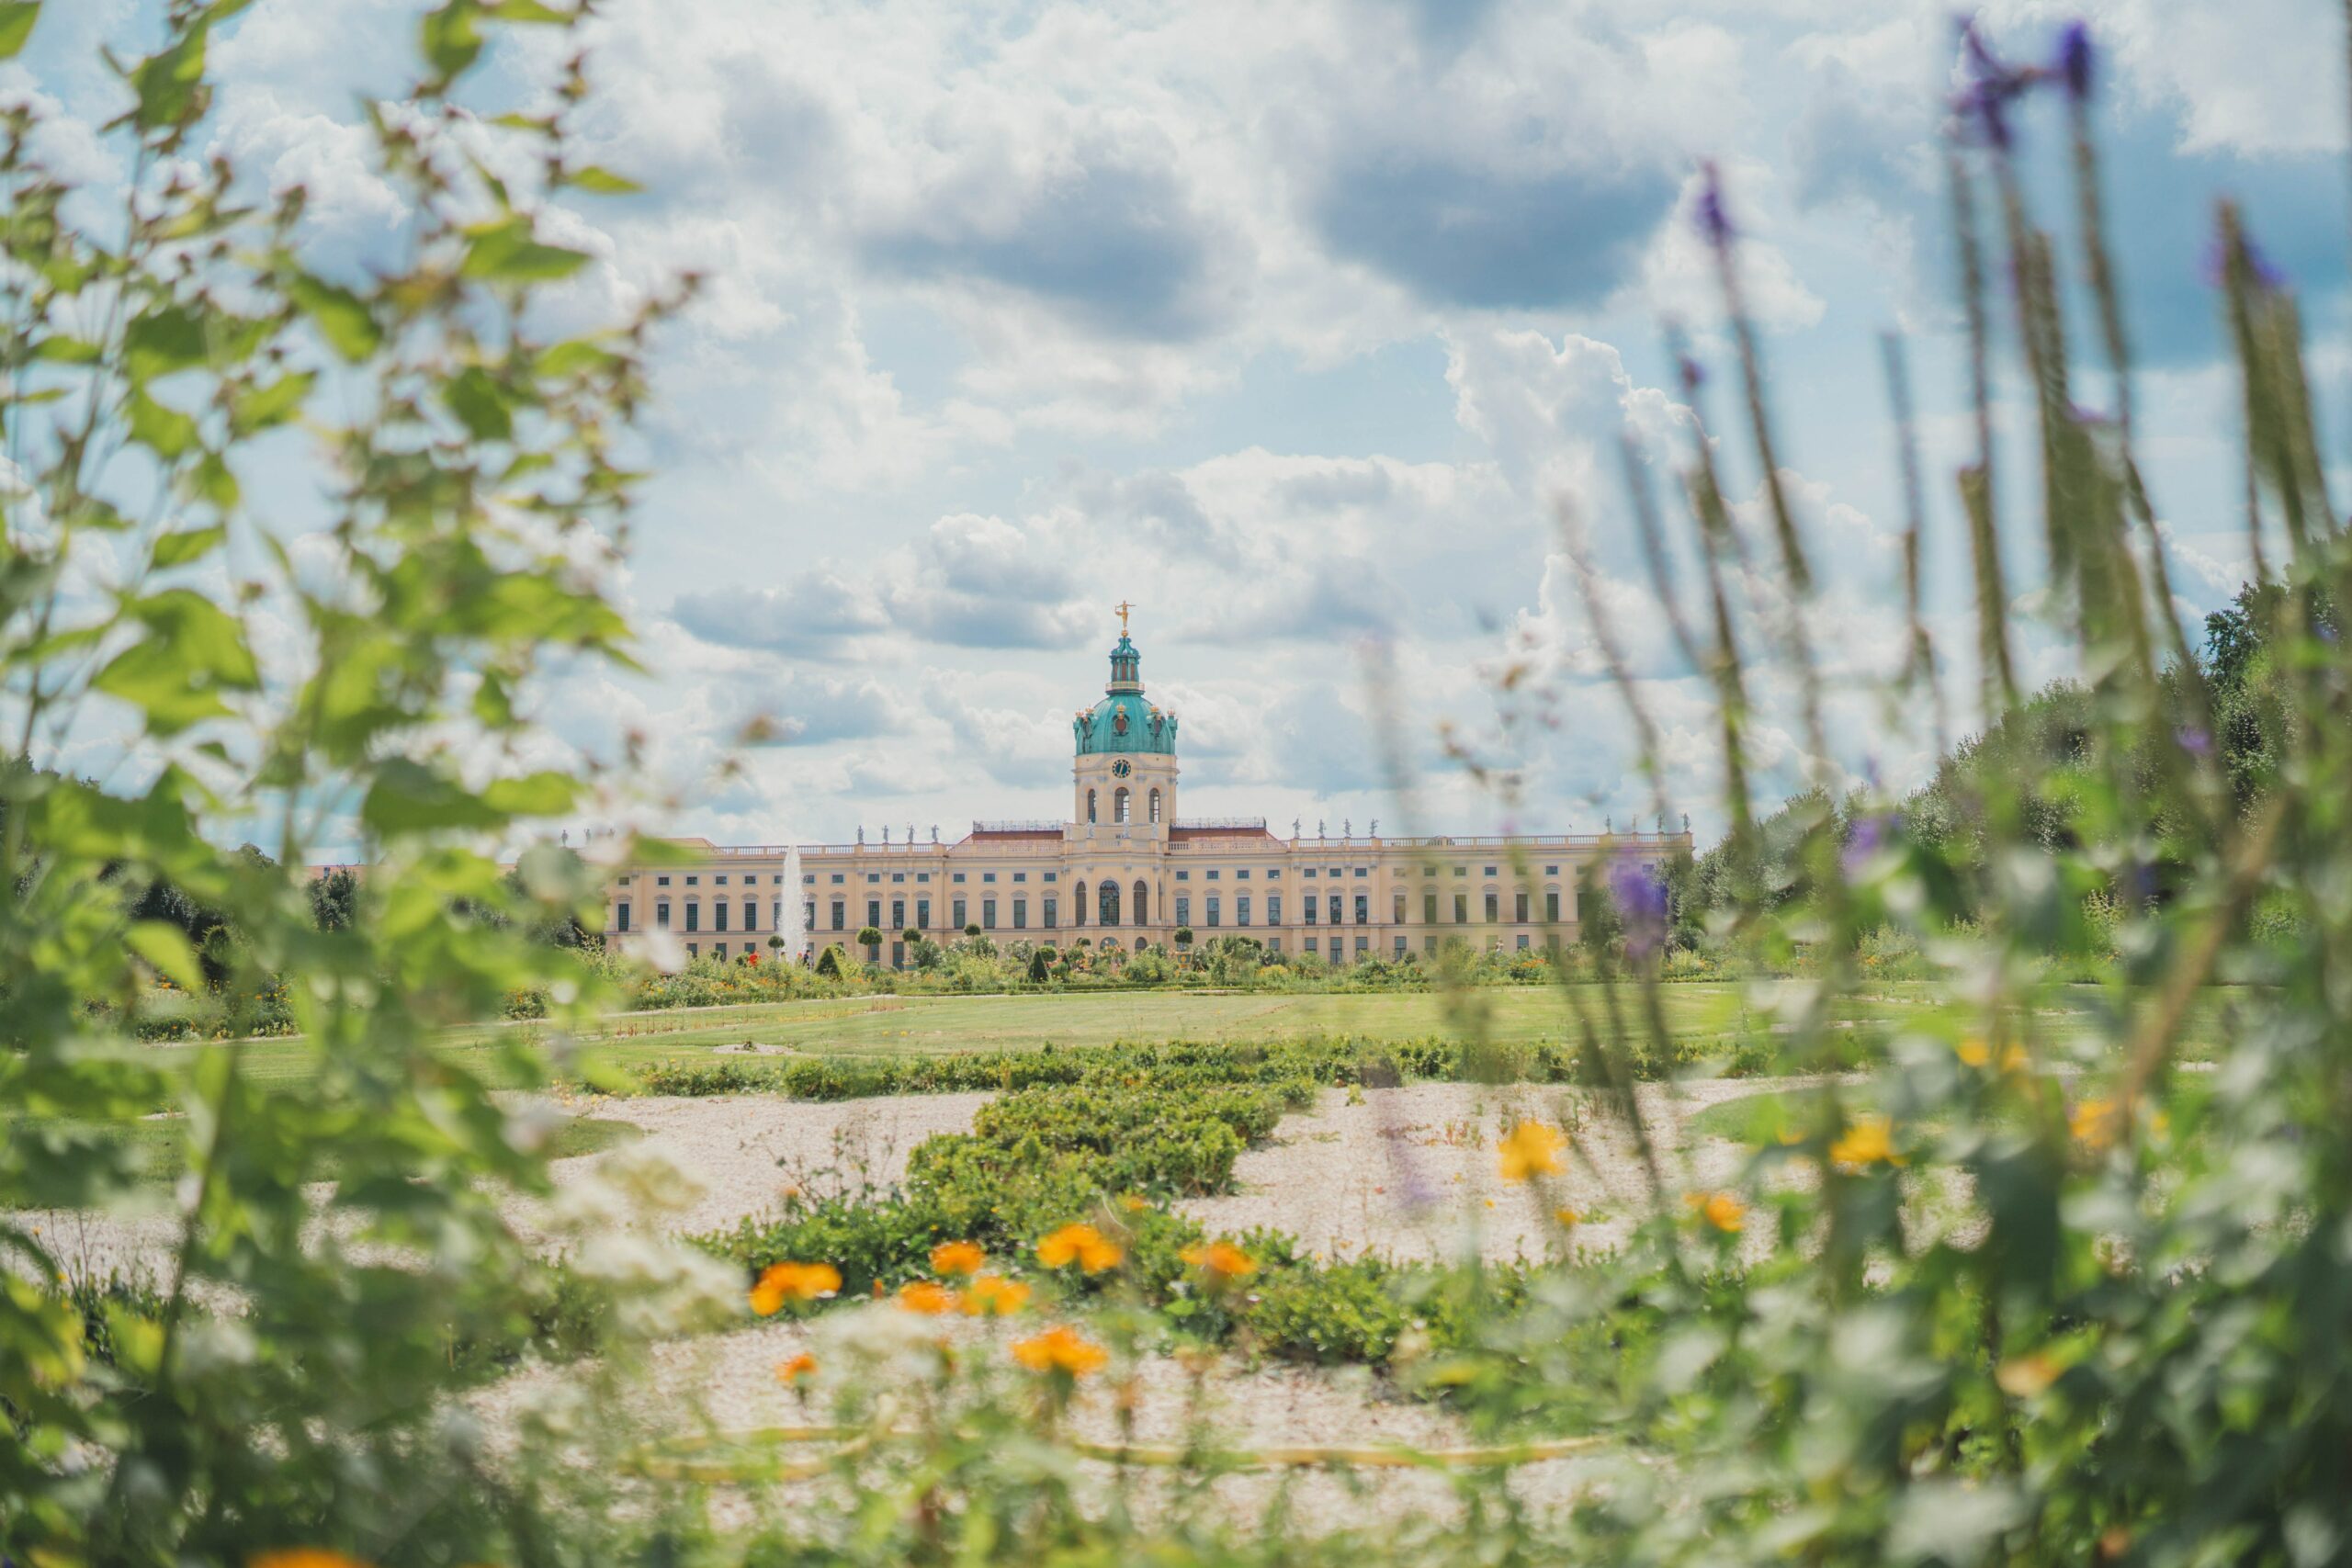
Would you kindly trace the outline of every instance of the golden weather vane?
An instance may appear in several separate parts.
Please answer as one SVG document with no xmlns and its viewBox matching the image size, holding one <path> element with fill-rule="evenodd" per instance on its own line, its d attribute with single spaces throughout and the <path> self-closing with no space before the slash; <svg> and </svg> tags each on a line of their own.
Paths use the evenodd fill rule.
<svg viewBox="0 0 2352 1568">
<path fill-rule="evenodd" d="M 1114 606 L 1121 618 L 1123 637 L 1127 635 L 1129 612 L 1133 607 L 1130 602 L 1124 600 Z"/>
</svg>

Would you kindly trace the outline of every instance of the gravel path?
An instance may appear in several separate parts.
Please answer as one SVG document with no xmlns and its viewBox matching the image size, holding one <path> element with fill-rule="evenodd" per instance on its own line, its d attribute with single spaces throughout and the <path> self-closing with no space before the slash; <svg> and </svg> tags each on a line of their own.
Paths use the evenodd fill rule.
<svg viewBox="0 0 2352 1568">
<path fill-rule="evenodd" d="M 1556 1247 L 1563 1234 L 1552 1213 L 1564 1206 L 1577 1213 L 1572 1245 L 1599 1248 L 1617 1245 L 1650 1202 L 1648 1180 L 1632 1136 L 1589 1092 L 1547 1086 L 1429 1083 L 1355 1093 L 1327 1089 L 1311 1112 L 1285 1117 L 1266 1146 L 1243 1153 L 1236 1167 L 1238 1194 L 1186 1201 L 1181 1209 L 1216 1232 L 1230 1234 L 1262 1225 L 1291 1233 L 1309 1250 L 1329 1258 L 1371 1252 L 1411 1259 L 1540 1258 Z M 1730 1186 L 1746 1161 L 1745 1148 L 1713 1138 L 1677 1156 L 1680 1122 L 1707 1105 L 1812 1080 L 1710 1079 L 1639 1089 L 1641 1112 L 1666 1148 L 1663 1179 L 1673 1194 Z M 1546 1183 L 1506 1182 L 1500 1179 L 1497 1140 L 1521 1120 L 1534 1120 L 1569 1131 L 1568 1171 Z"/>
</svg>

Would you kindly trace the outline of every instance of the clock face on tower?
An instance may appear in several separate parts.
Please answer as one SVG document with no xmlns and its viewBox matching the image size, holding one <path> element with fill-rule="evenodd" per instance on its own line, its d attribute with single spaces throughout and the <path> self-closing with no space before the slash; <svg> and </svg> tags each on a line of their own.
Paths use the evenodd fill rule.
<svg viewBox="0 0 2352 1568">
<path fill-rule="evenodd" d="M 1114 776 L 1120 778 L 1128 777 L 1132 772 L 1132 764 L 1125 759 L 1122 758 L 1114 762 L 1112 770 Z"/>
</svg>

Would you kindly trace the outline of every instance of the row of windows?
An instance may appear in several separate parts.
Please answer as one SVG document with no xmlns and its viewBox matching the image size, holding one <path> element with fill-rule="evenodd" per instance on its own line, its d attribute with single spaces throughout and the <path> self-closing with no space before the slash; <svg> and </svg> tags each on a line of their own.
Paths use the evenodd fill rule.
<svg viewBox="0 0 2352 1568">
<path fill-rule="evenodd" d="M 757 874 L 743 874 L 741 877 L 741 885 L 746 886 L 758 886 Z M 729 885 L 729 874 L 719 874 L 713 876 L 713 886 L 723 886 Z M 658 886 L 668 886 L 672 885 L 672 875 L 660 874 L 655 879 Z M 687 874 L 684 876 L 684 886 L 697 886 L 700 881 L 698 874 Z M 618 885 L 626 886 L 632 883 L 632 875 L 625 874 L 616 878 Z M 785 879 L 780 874 L 772 878 L 775 885 L 781 886 Z"/>
<path fill-rule="evenodd" d="M 1113 822 L 1125 825 L 1132 821 L 1132 799 L 1130 790 L 1124 785 L 1114 789 L 1113 800 Z M 1148 822 L 1156 824 L 1161 820 L 1161 791 L 1155 786 L 1148 793 Z M 1090 787 L 1086 796 L 1086 820 L 1090 825 L 1098 823 L 1098 791 Z"/>
<path fill-rule="evenodd" d="M 1310 895 L 1301 900 L 1302 924 L 1341 925 L 1349 913 L 1357 926 L 1371 923 L 1371 896 L 1358 893 L 1350 908 L 1340 894 L 1321 899 Z M 1121 925 L 1120 888 L 1107 881 L 1098 890 L 1096 919 L 1103 926 Z M 1204 926 L 1222 927 L 1226 904 L 1219 894 L 1204 898 Z M 1245 893 L 1233 898 L 1234 924 L 1244 928 L 1252 924 L 1253 898 Z M 1513 924 L 1527 924 L 1533 916 L 1530 894 L 1514 894 L 1510 918 Z M 1147 886 L 1139 881 L 1133 889 L 1133 923 L 1148 924 Z M 1173 923 L 1181 927 L 1192 924 L 1193 897 L 1181 893 L 1173 898 Z M 1470 924 L 1469 895 L 1453 893 L 1450 908 L 1452 924 Z M 960 931 L 968 924 L 969 901 L 959 897 L 952 901 L 949 929 Z M 1421 923 L 1441 923 L 1441 896 L 1430 893 L 1421 897 Z M 1027 929 L 1030 899 L 1017 897 L 1010 900 L 1012 930 Z M 1047 896 L 1039 904 L 1044 930 L 1058 928 L 1059 899 Z M 1283 924 L 1283 896 L 1268 894 L 1263 904 L 1265 925 Z M 1485 894 L 1482 911 L 1486 924 L 1501 923 L 1503 908 L 1498 894 Z M 1560 894 L 1555 891 L 1544 894 L 1542 920 L 1556 924 L 1561 918 Z M 721 899 L 711 903 L 712 931 L 728 931 L 730 906 Z M 699 931 L 703 904 L 691 898 L 684 901 L 684 931 Z M 998 929 L 999 899 L 980 899 L 982 930 Z M 836 898 L 830 906 L 830 930 L 847 930 L 848 904 Z M 741 903 L 741 931 L 757 931 L 758 904 L 748 897 Z M 890 900 L 890 930 L 907 930 L 908 900 Z M 914 930 L 931 929 L 931 899 L 914 899 Z M 616 930 L 625 932 L 631 929 L 631 904 L 623 899 L 616 905 Z M 672 926 L 672 900 L 656 900 L 655 926 L 665 931 Z M 865 925 L 882 928 L 883 900 L 867 900 Z M 1394 900 L 1391 922 L 1403 925 L 1408 918 L 1408 898 L 1400 892 Z M 804 925 L 814 929 L 818 908 L 813 901 L 804 904 Z M 1084 884 L 1077 885 L 1080 925 L 1085 925 Z M 782 904 L 773 906 L 772 924 L 780 925 Z"/>
</svg>

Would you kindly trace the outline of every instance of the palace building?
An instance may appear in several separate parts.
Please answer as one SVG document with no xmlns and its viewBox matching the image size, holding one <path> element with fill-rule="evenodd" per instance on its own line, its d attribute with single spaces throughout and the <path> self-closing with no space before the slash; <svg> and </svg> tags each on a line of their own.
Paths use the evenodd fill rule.
<svg viewBox="0 0 2352 1568">
<path fill-rule="evenodd" d="M 1185 818 L 1179 814 L 1178 716 L 1148 700 L 1123 609 L 1103 697 L 1074 715 L 1070 807 L 1066 820 L 979 821 L 955 841 L 901 840 L 833 844 L 729 846 L 686 840 L 702 858 L 693 866 L 620 869 L 607 889 L 606 941 L 621 946 L 665 931 L 695 956 L 786 951 L 807 962 L 827 943 L 852 947 L 863 927 L 883 933 L 870 958 L 903 966 L 909 931 L 945 944 L 975 927 L 996 942 L 1066 945 L 1084 937 L 1096 947 L 1169 944 L 1182 927 L 1199 943 L 1231 933 L 1254 937 L 1274 952 L 1335 961 L 1432 953 L 1450 941 L 1518 950 L 1574 940 L 1578 868 L 1599 856 L 1633 856 L 1655 867 L 1690 846 L 1690 833 L 1384 838 L 1378 832 L 1276 836 L 1262 818 Z"/>
</svg>

